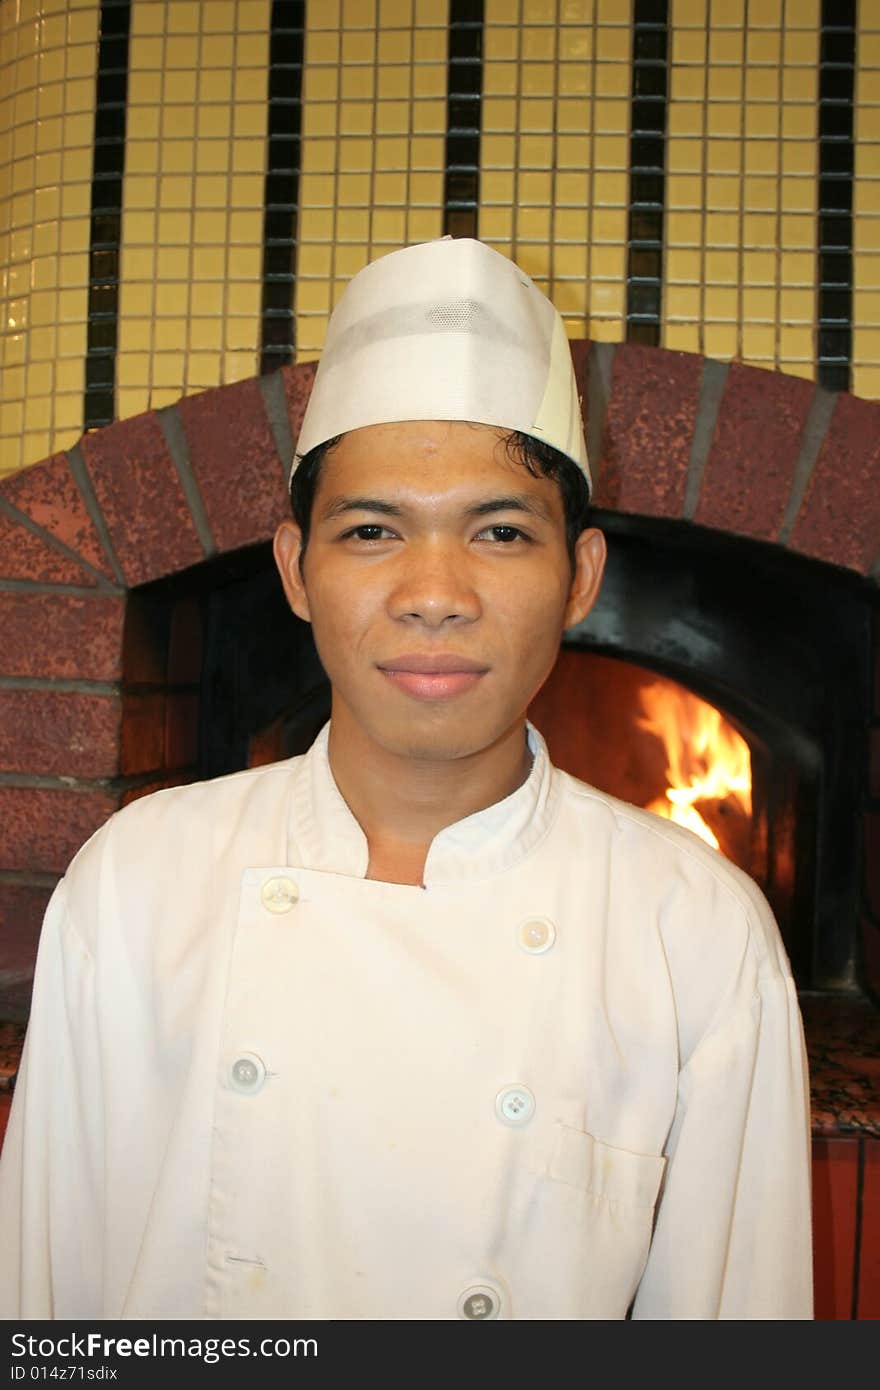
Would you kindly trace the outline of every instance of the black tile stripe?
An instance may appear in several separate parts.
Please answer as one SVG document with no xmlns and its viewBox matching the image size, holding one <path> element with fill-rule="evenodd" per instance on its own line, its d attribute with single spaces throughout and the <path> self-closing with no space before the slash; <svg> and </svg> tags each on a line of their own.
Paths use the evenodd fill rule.
<svg viewBox="0 0 880 1390">
<path fill-rule="evenodd" d="M 819 138 L 818 230 L 818 299 L 817 372 L 819 384 L 828 391 L 849 390 L 852 352 L 853 251 L 854 98 L 856 45 L 856 0 L 823 0 L 821 19 L 818 128 Z"/>
<path fill-rule="evenodd" d="M 664 235 L 666 122 L 668 79 L 668 0 L 634 0 L 633 41 L 627 257 L 626 340 L 654 345 L 660 344 Z"/>
<path fill-rule="evenodd" d="M 263 253 L 260 342 L 260 374 L 268 373 L 293 361 L 295 346 L 294 296 L 295 292 L 302 127 L 302 86 L 306 0 L 273 0 L 270 24 L 266 172 L 264 190 Z"/>
<path fill-rule="evenodd" d="M 445 159 L 443 233 L 459 237 L 477 237 L 478 233 L 484 0 L 450 0 L 448 47 L 447 116 Z"/>
<path fill-rule="evenodd" d="M 90 242 L 84 430 L 89 430 L 111 423 L 115 417 L 115 388 L 123 180 L 125 153 L 131 0 L 102 0 L 100 10 L 91 196 Z"/>
</svg>

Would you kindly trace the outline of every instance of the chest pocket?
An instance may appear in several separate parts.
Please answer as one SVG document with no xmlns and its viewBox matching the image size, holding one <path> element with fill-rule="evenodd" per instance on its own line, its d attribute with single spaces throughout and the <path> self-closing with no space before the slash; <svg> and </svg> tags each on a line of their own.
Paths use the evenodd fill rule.
<svg viewBox="0 0 880 1390">
<path fill-rule="evenodd" d="M 589 1133 L 558 1123 L 543 1156 L 523 1175 L 504 1217 L 504 1229 L 499 1248 L 501 1274 L 519 1295 L 517 1317 L 563 1319 L 624 1319 L 645 1267 L 651 1242 L 655 1206 L 667 1161 L 661 1156 L 640 1154 L 610 1146 Z"/>
<path fill-rule="evenodd" d="M 556 1140 L 549 1162 L 547 1173 L 551 1179 L 583 1190 L 598 1199 L 638 1209 L 645 1208 L 652 1210 L 656 1201 L 666 1162 L 663 1156 L 645 1155 L 610 1146 L 586 1132 L 559 1123 Z"/>
</svg>

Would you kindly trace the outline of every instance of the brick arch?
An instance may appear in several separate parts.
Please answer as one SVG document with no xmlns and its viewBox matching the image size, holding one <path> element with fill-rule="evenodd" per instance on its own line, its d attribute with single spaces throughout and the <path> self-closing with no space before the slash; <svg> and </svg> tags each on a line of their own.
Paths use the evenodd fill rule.
<svg viewBox="0 0 880 1390">
<path fill-rule="evenodd" d="M 583 354 L 587 429 L 592 458 L 599 457 L 596 503 L 611 510 L 683 521 L 778 545 L 790 551 L 880 579 L 880 403 L 861 400 L 846 393 L 830 393 L 801 378 L 735 363 L 724 364 L 692 354 L 633 344 L 573 344 L 575 361 Z"/>
<path fill-rule="evenodd" d="M 0 987 L 8 1017 L 19 989 L 24 1013 L 40 921 L 52 886 L 79 845 L 123 802 L 157 786 L 187 780 L 198 716 L 198 635 L 185 602 L 177 606 L 162 650 L 144 640 L 133 592 L 141 585 L 270 538 L 287 508 L 285 475 L 314 375 L 314 363 L 196 395 L 86 436 L 75 448 L 0 480 Z M 800 379 L 655 347 L 572 343 L 600 507 L 622 512 L 676 519 L 764 540 L 877 579 L 880 526 L 880 405 L 822 391 Z"/>
<path fill-rule="evenodd" d="M 685 521 L 766 542 L 880 579 L 880 403 L 823 391 L 804 379 L 676 351 L 634 344 L 596 344 L 572 342 L 599 505 L 613 511 Z M 0 480 L 0 583 L 81 587 L 120 592 L 270 537 L 287 508 L 284 479 L 316 368 L 308 363 L 183 399 L 175 406 L 122 421 L 83 437 L 76 447 Z"/>
</svg>

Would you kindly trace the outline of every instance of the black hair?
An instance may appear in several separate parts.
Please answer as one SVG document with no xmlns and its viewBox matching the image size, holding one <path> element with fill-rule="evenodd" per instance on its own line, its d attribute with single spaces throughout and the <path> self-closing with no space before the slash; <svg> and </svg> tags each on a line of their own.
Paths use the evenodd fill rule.
<svg viewBox="0 0 880 1390">
<path fill-rule="evenodd" d="M 589 488 L 583 471 L 570 459 L 551 446 L 522 431 L 510 431 L 504 440 L 509 459 L 525 467 L 532 476 L 542 476 L 556 481 L 560 489 L 564 513 L 566 545 L 572 572 L 575 568 L 575 544 L 579 535 L 590 525 Z M 314 499 L 317 491 L 323 459 L 343 437 L 338 435 L 314 447 L 303 456 L 292 476 L 290 488 L 291 504 L 294 518 L 300 528 L 302 539 L 299 562 L 301 567 L 308 543 Z"/>
</svg>

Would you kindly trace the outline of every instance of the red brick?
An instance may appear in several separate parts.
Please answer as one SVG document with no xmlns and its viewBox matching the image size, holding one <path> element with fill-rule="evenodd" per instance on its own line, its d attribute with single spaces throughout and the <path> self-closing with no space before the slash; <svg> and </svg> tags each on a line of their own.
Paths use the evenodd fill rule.
<svg viewBox="0 0 880 1390">
<path fill-rule="evenodd" d="M 24 772 L 32 774 L 99 778 L 116 775 L 119 763 L 120 702 L 117 697 L 47 689 L 20 690 L 0 688 L 0 771 Z"/>
<path fill-rule="evenodd" d="M 100 681 L 115 681 L 121 676 L 122 637 L 125 601 L 122 595 L 97 594 L 84 596 L 35 592 L 0 590 L 0 675 Z"/>
<path fill-rule="evenodd" d="M 814 1139 L 812 1176 L 815 1313 L 816 1320 L 849 1320 L 852 1316 L 853 1272 L 857 1221 L 858 1139 Z"/>
<path fill-rule="evenodd" d="M 0 511 L 0 579 L 30 580 L 34 582 L 93 586 L 96 579 L 76 562 Z"/>
<path fill-rule="evenodd" d="M 99 538 L 69 467 L 66 455 L 60 454 L 16 473 L 0 482 L 0 492 L 17 508 L 96 569 L 112 580 L 114 575 L 105 555 Z"/>
<path fill-rule="evenodd" d="M 816 390 L 813 384 L 802 379 L 733 362 L 728 373 L 694 521 L 705 526 L 765 540 L 776 540 L 790 493 L 804 426 Z"/>
<path fill-rule="evenodd" d="M 866 574 L 878 556 L 880 530 L 880 403 L 860 400 L 844 393 L 840 395 L 790 539 L 790 549 Z"/>
<path fill-rule="evenodd" d="M 111 541 L 128 585 L 133 586 L 185 569 L 203 559 L 203 551 L 177 473 L 156 416 L 150 413 L 108 426 L 83 438 L 82 451 L 106 522 Z"/>
<path fill-rule="evenodd" d="M 270 538 L 288 510 L 283 469 L 278 457 L 258 381 L 248 380 L 184 399 L 177 408 L 187 441 L 191 465 L 201 492 L 209 524 L 219 551 L 224 553 Z"/>
<path fill-rule="evenodd" d="M 621 511 L 656 516 L 679 517 L 683 510 L 691 445 L 698 410 L 703 359 L 695 355 L 636 344 L 621 344 L 615 353 L 595 503 Z"/>
<path fill-rule="evenodd" d="M 11 1106 L 12 1096 L 7 1093 L 0 1093 L 0 1150 L 2 1150 L 2 1146 L 8 1122 Z"/>
<path fill-rule="evenodd" d="M 305 411 L 312 388 L 317 369 L 317 362 L 309 362 L 286 367 L 281 370 L 287 404 L 290 427 L 295 450 L 301 429 Z"/>
<path fill-rule="evenodd" d="M 164 765 L 169 768 L 177 768 L 192 765 L 198 761 L 200 700 L 198 694 L 179 693 L 168 695 L 166 707 L 165 746 Z"/>
<path fill-rule="evenodd" d="M 126 694 L 123 698 L 120 767 L 122 775 L 126 776 L 159 770 L 164 764 L 165 692 Z"/>
<path fill-rule="evenodd" d="M 43 916 L 52 892 L 52 888 L 8 883 L 0 883 L 0 971 L 26 973 L 33 970 Z"/>
<path fill-rule="evenodd" d="M 76 851 L 118 806 L 118 798 L 106 791 L 0 786 L 0 869 L 49 873 L 63 873 Z"/>
<path fill-rule="evenodd" d="M 859 1320 L 880 1320 L 880 1140 L 864 1139 L 864 1168 L 862 1198 L 858 1309 L 857 1316 Z"/>
<path fill-rule="evenodd" d="M 167 672 L 168 684 L 198 683 L 201 678 L 202 646 L 203 633 L 200 602 L 197 598 L 179 599 L 174 605 L 171 617 Z"/>
</svg>

